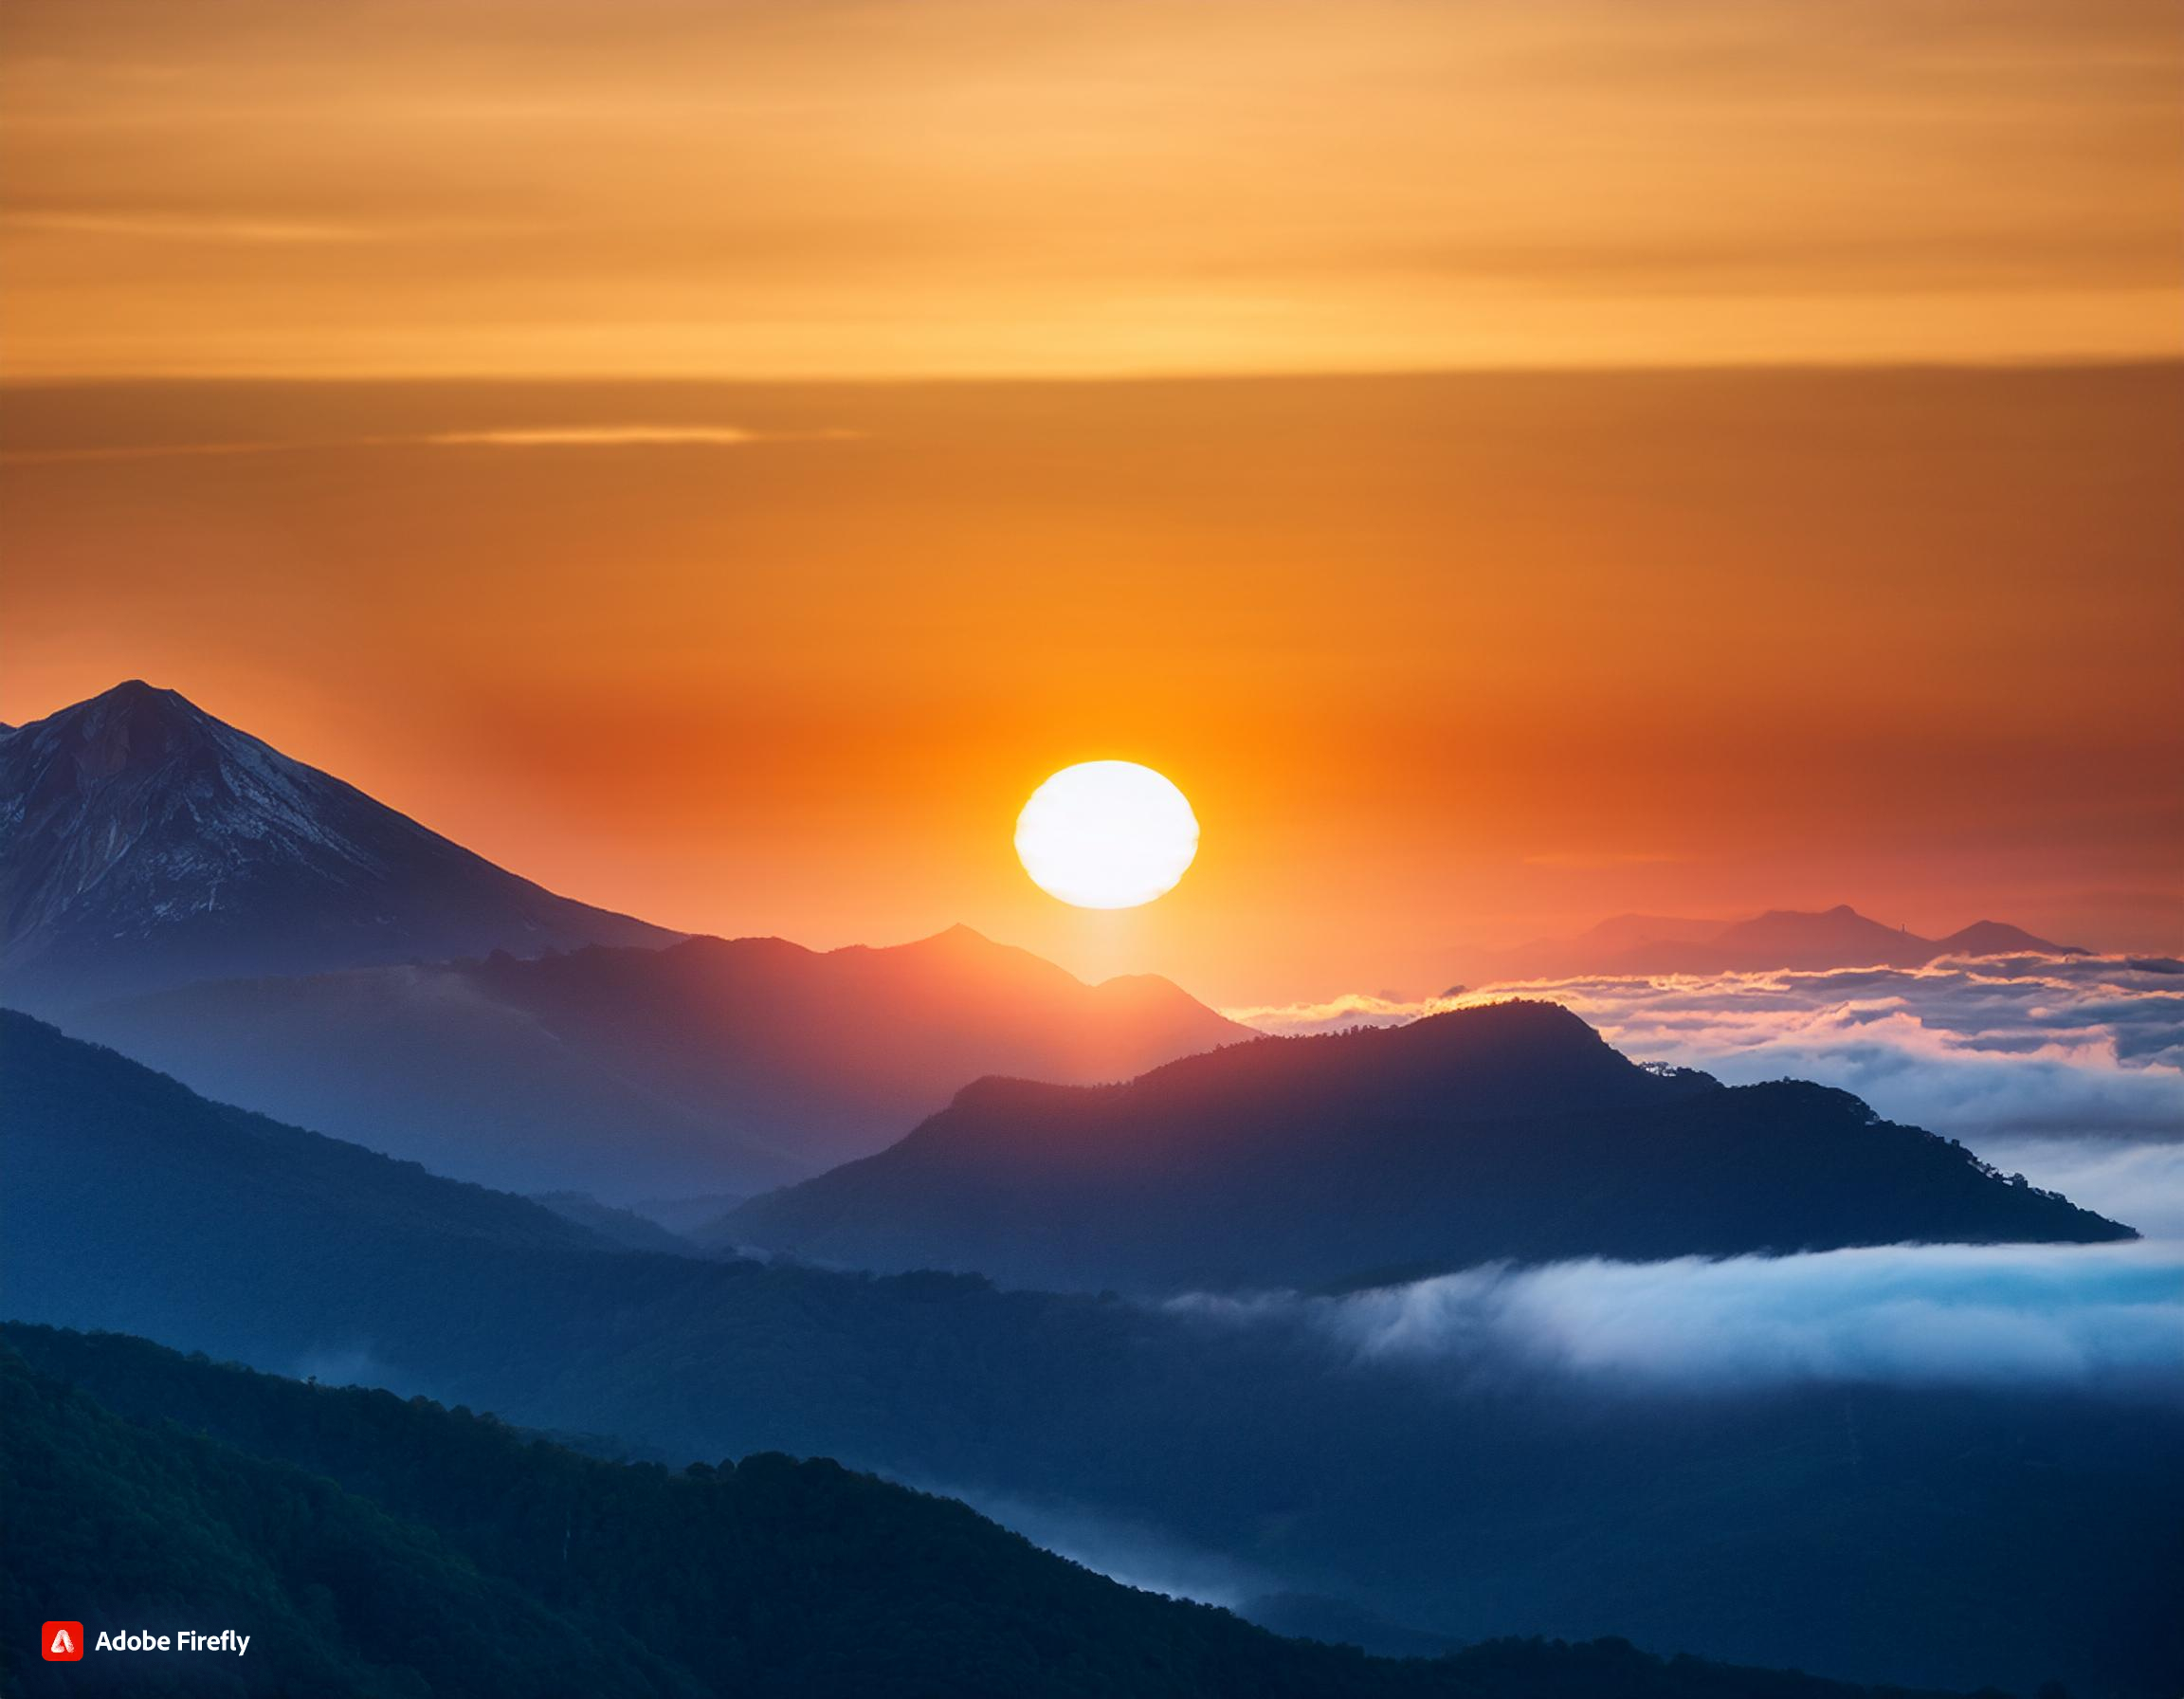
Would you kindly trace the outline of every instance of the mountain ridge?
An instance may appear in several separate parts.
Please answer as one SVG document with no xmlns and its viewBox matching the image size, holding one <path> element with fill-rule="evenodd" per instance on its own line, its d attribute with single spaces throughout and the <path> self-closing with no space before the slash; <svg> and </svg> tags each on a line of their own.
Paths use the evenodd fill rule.
<svg viewBox="0 0 2184 1699">
<path fill-rule="evenodd" d="M 1046 959 L 960 926 L 906 944 L 816 951 L 782 939 L 690 937 L 657 949 L 598 945 L 540 956 L 342 970 L 314 977 L 207 982 L 75 1011 L 67 1029 L 153 1064 L 209 1095 L 429 1163 L 443 1172 L 523 1192 L 582 1191 L 616 1204 L 646 1196 L 767 1190 L 883 1146 L 981 1074 L 1006 1070 L 1073 1082 L 1126 1078 L 1174 1057 L 1256 1036 L 1156 976 L 1086 983 Z"/>
<path fill-rule="evenodd" d="M 1886 1124 L 1851 1094 L 1799 1082 L 1731 1087 L 1692 1070 L 1658 1071 L 1629 1062 L 1574 1014 L 1554 1004 L 1513 998 L 1389 1028 L 1264 1040 L 1176 1061 L 1122 1085 L 1084 1088 L 1001 1079 L 978 1082 L 887 1150 L 738 1206 L 703 1238 L 855 1268 L 974 1270 L 1007 1285 L 1158 1294 L 1192 1288 L 1341 1288 L 1391 1267 L 1419 1274 L 1486 1263 L 1776 1252 L 1915 1240 L 2098 1240 L 2137 1235 L 2057 1197 L 2006 1184 L 1962 1149 L 1921 1130 Z"/>
<path fill-rule="evenodd" d="M 205 979 L 482 954 L 497 947 L 535 952 L 581 943 L 663 944 L 682 935 L 555 893 L 502 868 L 330 775 L 287 756 L 173 692 L 132 679 L 0 738 L 0 997 L 39 1012 Z"/>
<path fill-rule="evenodd" d="M 1730 923 L 1634 914 L 1612 917 L 1571 937 L 1541 939 L 1508 950 L 1463 953 L 1463 967 L 1476 983 L 1492 984 L 1591 976 L 1763 972 L 1776 969 L 1816 971 L 1874 966 L 1919 968 L 1948 958 L 2025 955 L 2078 956 L 2089 953 L 2081 946 L 2056 943 L 2008 923 L 1983 919 L 1936 940 L 1873 921 L 1846 903 L 1823 910 L 1774 909 Z"/>
</svg>

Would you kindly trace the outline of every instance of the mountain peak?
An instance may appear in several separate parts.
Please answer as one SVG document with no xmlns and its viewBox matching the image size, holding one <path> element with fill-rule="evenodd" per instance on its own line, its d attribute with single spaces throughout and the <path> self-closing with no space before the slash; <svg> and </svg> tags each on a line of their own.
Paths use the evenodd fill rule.
<svg viewBox="0 0 2184 1699">
<path fill-rule="evenodd" d="M 927 946 L 956 948 L 968 950 L 1002 948 L 994 941 L 965 923 L 958 922 L 925 939 L 914 941 Z"/>
<path fill-rule="evenodd" d="M 212 718 L 178 691 L 154 685 L 137 677 L 125 680 L 94 696 L 62 710 L 50 718 L 109 718 L 117 715 L 144 716 L 202 722 Z"/>
<path fill-rule="evenodd" d="M 942 964 L 963 973 L 1031 976 L 1041 981 L 1074 981 L 1077 977 L 1063 967 L 1022 947 L 994 940 L 964 923 L 956 923 L 937 933 L 894 946 L 848 946 L 852 950 L 863 950 L 873 956 L 907 963 L 919 962 Z"/>
<path fill-rule="evenodd" d="M 120 682 L 78 706 L 89 706 L 115 701 L 160 700 L 179 702 L 193 708 L 178 692 L 151 685 L 141 678 L 133 677 Z"/>
<path fill-rule="evenodd" d="M 77 763 L 93 757 L 92 775 L 104 776 L 131 763 L 163 760 L 187 750 L 202 747 L 219 731 L 240 736 L 176 691 L 153 686 L 140 679 L 131 679 L 22 728 L 32 734 L 44 731 L 69 749 Z"/>
<path fill-rule="evenodd" d="M 1396 1030 L 1408 1032 L 1480 1038 L 1490 1035 L 1499 1043 L 1520 1035 L 1549 1043 L 1572 1045 L 1588 1050 L 1606 1044 L 1594 1028 L 1563 1003 L 1537 997 L 1510 997 L 1428 1015 Z"/>
<path fill-rule="evenodd" d="M 1771 908 L 1750 921 L 1732 923 L 1736 925 L 1752 926 L 1766 923 L 1792 923 L 1826 921 L 1838 923 L 1856 922 L 1870 925 L 1882 924 L 1860 913 L 1848 903 L 1840 903 L 1825 909 Z"/>
<path fill-rule="evenodd" d="M 210 715 L 177 692 L 134 678 L 13 731 L 0 744 L 0 983 L 18 1005 L 53 1013 L 94 998 L 206 979 L 514 950 L 523 954 L 593 941 L 666 943 L 676 935 L 557 897 L 499 868 L 349 786 Z"/>
<path fill-rule="evenodd" d="M 1982 919 L 1937 941 L 1936 948 L 1940 955 L 1978 957 L 2011 955 L 2048 955 L 2077 956 L 2088 953 L 2080 946 L 2061 944 L 2033 934 L 2012 923 Z"/>
</svg>

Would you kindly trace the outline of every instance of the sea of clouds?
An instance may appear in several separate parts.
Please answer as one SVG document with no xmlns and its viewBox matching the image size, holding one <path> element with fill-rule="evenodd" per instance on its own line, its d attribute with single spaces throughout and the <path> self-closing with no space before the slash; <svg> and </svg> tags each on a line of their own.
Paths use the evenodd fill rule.
<svg viewBox="0 0 2184 1699">
<path fill-rule="evenodd" d="M 1192 1295 L 1172 1301 L 1171 1310 L 1218 1327 L 1308 1327 L 1356 1366 L 1443 1369 L 1465 1378 L 1520 1370 L 1639 1391 L 1700 1395 L 1811 1381 L 1938 1385 L 2058 1386 L 2184 1395 L 2184 1245 L 2144 1241 L 2093 1246 L 1888 1246 L 1767 1257 L 1684 1258 L 1640 1264 L 1587 1259 L 1529 1268 L 1496 1265 L 1341 1297 Z"/>
<path fill-rule="evenodd" d="M 1700 1068 L 1733 1085 L 1789 1077 L 1813 1080 L 1854 1092 L 1885 1117 L 1957 1138 L 1987 1160 L 2153 1234 L 2184 1237 L 2184 962 L 2159 957 L 2028 957 L 1946 959 L 1917 969 L 1867 968 L 1662 977 L 1586 977 L 1481 987 L 1463 996 L 1410 1001 L 1350 995 L 1319 1003 L 1227 1011 L 1233 1017 L 1270 1032 L 1303 1032 L 1403 1021 L 1518 995 L 1558 1002 L 1580 1014 L 1622 1051 L 1639 1060 Z"/>
<path fill-rule="evenodd" d="M 2184 963 L 2145 958 L 2028 958 L 1942 961 L 1927 967 L 1661 977 L 1597 977 L 1486 987 L 1461 996 L 1410 1002 L 1366 996 L 1226 1013 L 1267 1032 L 1304 1032 L 1395 1023 L 1514 995 L 1563 1002 L 1635 1059 L 1701 1068 L 1732 1085 L 1799 1076 L 1851 1090 L 1887 1117 L 1956 1137 L 1992 1162 L 2140 1229 L 2143 1240 L 2102 1245 L 1897 1245 L 1774 1256 L 1688 1257 L 1639 1264 L 1588 1258 L 1529 1268 L 1498 1264 L 1347 1295 L 1191 1293 L 1160 1306 L 1189 1326 L 1258 1332 L 1328 1373 L 1360 1376 L 1360 1397 L 1378 1376 L 1424 1377 L 1452 1393 L 1522 1386 L 1554 1398 L 1698 1400 L 1837 1383 L 2184 1401 Z M 1268 1584 L 1248 1567 L 1083 1507 L 985 1498 L 980 1507 L 1066 1556 L 1156 1590 L 1240 1605 Z"/>
</svg>

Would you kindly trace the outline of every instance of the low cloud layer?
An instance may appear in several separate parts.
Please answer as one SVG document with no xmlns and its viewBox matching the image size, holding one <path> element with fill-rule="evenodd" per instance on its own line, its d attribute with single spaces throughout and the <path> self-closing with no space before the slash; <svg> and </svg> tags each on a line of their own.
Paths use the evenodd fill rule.
<svg viewBox="0 0 2184 1699">
<path fill-rule="evenodd" d="M 1169 1306 L 1216 1326 L 1308 1328 L 1358 1366 L 1430 1368 L 1470 1377 L 1520 1371 L 1611 1384 L 1619 1391 L 1726 1391 L 1820 1381 L 1940 1385 L 2066 1385 L 2184 1393 L 2184 1245 L 2151 1242 L 2104 1246 L 1895 1246 L 1792 1255 L 1632 1264 L 1588 1260 L 1520 1270 L 1499 1265 L 1339 1298 L 1188 1296 Z"/>
<path fill-rule="evenodd" d="M 1615 1046 L 1637 1059 L 1701 1068 L 1734 1085 L 1785 1077 L 1811 1079 L 1855 1092 L 1884 1116 L 1960 1138 L 1977 1147 L 1999 1137 L 2098 1135 L 2139 1139 L 2184 1139 L 2184 963 L 2153 959 L 2023 957 L 1944 960 L 1920 969 L 1870 968 L 1654 977 L 1594 977 L 1485 987 L 1462 996 L 1406 1002 L 1353 995 L 1318 1004 L 1227 1011 L 1233 1017 L 1269 1032 L 1322 1031 L 1361 1024 L 1397 1024 L 1428 1014 L 1516 995 L 1554 1000 L 1583 1015 Z"/>
<path fill-rule="evenodd" d="M 1699 1068 L 1734 1086 L 1791 1076 L 1850 1090 L 1885 1117 L 1958 1139 L 1988 1161 L 2152 1235 L 2184 1238 L 2184 962 L 2149 957 L 2027 957 L 1941 960 L 1920 969 L 1870 968 L 1691 976 L 1577 977 L 1483 987 L 1465 996 L 1410 1001 L 1350 995 L 1317 1003 L 1225 1012 L 1265 1032 L 1301 1032 L 1392 1024 L 1517 995 L 1556 1001 L 1579 1014 L 1632 1058 Z"/>
<path fill-rule="evenodd" d="M 2031 1184 L 2065 1194 L 2074 1201 L 2116 1220 L 2127 1222 L 2148 1237 L 2184 1242 L 2184 1141 L 2137 1141 L 2105 1139 L 2037 1137 L 1983 1140 L 1977 1154 L 2001 1171 L 2024 1173 Z"/>
<path fill-rule="evenodd" d="M 1046 1550 L 1133 1588 L 1239 1610 L 1255 1598 L 1279 1589 L 1279 1583 L 1252 1564 L 1193 1544 L 1145 1522 L 1080 1503 L 910 1476 L 897 1476 L 905 1486 L 958 1500 Z"/>
</svg>

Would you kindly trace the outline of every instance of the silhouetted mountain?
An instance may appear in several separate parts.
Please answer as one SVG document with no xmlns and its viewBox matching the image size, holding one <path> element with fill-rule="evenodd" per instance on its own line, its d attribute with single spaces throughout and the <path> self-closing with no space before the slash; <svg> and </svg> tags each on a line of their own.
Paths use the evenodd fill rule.
<svg viewBox="0 0 2184 1699">
<path fill-rule="evenodd" d="M 1982 920 L 1935 941 L 1937 957 L 1988 958 L 2019 955 L 2055 955 L 2081 956 L 2088 953 L 2081 947 L 2056 944 L 2006 923 Z"/>
<path fill-rule="evenodd" d="M 1764 972 L 1776 969 L 1821 970 L 1867 966 L 1918 967 L 1946 957 L 2085 954 L 2076 946 L 2056 944 L 2008 923 L 1983 920 L 1938 941 L 1882 924 L 1843 904 L 1825 911 L 1774 910 L 1734 923 L 1632 915 L 1614 918 L 1571 938 L 1539 940 L 1513 950 L 1465 954 L 1462 962 L 1483 980 L 1505 982 L 1602 975 Z"/>
<path fill-rule="evenodd" d="M 172 1072 L 197 1089 L 472 1178 L 526 1191 L 578 1190 L 618 1202 L 653 1193 L 762 1190 L 884 1146 L 979 1075 L 1000 1072 L 1074 1083 L 1123 1079 L 1175 1057 L 1252 1035 L 1159 977 L 1131 977 L 1088 986 L 1054 964 L 959 927 L 909 945 L 815 952 L 778 939 L 693 939 L 663 950 L 597 948 L 525 961 L 502 955 L 482 961 L 197 986 L 77 1013 L 68 1027 Z"/>
<path fill-rule="evenodd" d="M 1734 971 L 1771 968 L 1812 969 L 1862 965 L 1918 966 L 1936 953 L 1932 941 L 1868 919 L 1844 904 L 1820 913 L 1775 909 L 1728 926 L 1694 953 L 1690 960 L 1706 964 L 1692 971 Z"/>
<path fill-rule="evenodd" d="M 1573 936 L 1537 939 L 1510 949 L 1460 952 L 1457 958 L 1465 973 L 1489 982 L 1568 977 L 1599 971 L 1601 963 L 1623 959 L 1637 951 L 1665 943 L 1703 943 L 1720 932 L 1723 922 L 1627 913 L 1607 919 Z"/>
<path fill-rule="evenodd" d="M 345 784 L 206 714 L 179 695 L 133 680 L 0 739 L 0 996 L 41 1011 L 194 980 L 510 951 L 531 954 L 591 943 L 665 944 L 679 935 L 559 896 L 502 869 Z"/>
<path fill-rule="evenodd" d="M 1629 1063 L 1574 1015 L 1552 1004 L 1513 1002 L 1458 1011 L 1398 1028 L 1263 1041 L 1173 1064 L 1121 1087 L 1071 1088 L 1003 1080 L 982 1080 L 889 1150 L 738 1207 L 722 1225 L 733 1241 L 863 1269 L 972 1269 L 1011 1285 L 1155 1291 L 1198 1288 L 1313 1287 L 1410 1277 L 1505 1257 L 1530 1262 L 1597 1254 L 1630 1259 L 1923 1241 L 2092 1241 L 2135 1235 L 2061 1197 L 2006 1183 L 1959 1147 L 1925 1132 L 1883 1122 L 1847 1093 L 1793 1082 L 1731 1088 L 1688 1070 L 1659 1072 Z"/>
<path fill-rule="evenodd" d="M 370 1245 L 399 1245 L 405 1238 L 487 1243 L 548 1251 L 597 1249 L 600 1241 L 590 1231 L 523 1198 L 434 1176 L 413 1162 L 399 1161 L 241 1109 L 208 1102 L 173 1080 L 14 1012 L 0 1011 L 0 1056 L 9 1087 L 0 1132 L 8 1143 L 10 1203 L 27 1202 L 27 1189 L 44 1181 L 47 1163 L 74 1169 L 81 1178 L 56 1174 L 50 1182 L 95 1209 L 104 1197 L 124 1219 L 118 1186 L 149 1201 L 167 1195 L 178 1210 L 202 1209 L 209 1220 L 278 1218 L 285 1233 Z M 60 1122 L 71 1129 L 63 1144 L 36 1140 L 33 1129 Z M 25 1210 L 21 1225 L 30 1233 L 47 1213 Z"/>
<path fill-rule="evenodd" d="M 2171 1400 L 1996 1382 L 1951 1390 L 1835 1380 L 1760 1393 L 1611 1389 L 1510 1363 L 1474 1377 L 1360 1369 L 1350 1348 L 1301 1324 L 1235 1326 L 1193 1312 L 1095 1298 L 1000 1292 L 974 1276 L 878 1277 L 610 1250 L 545 1211 L 208 1104 L 128 1060 L 9 1014 L 0 1018 L 0 1169 L 8 1178 L 0 1307 L 26 1321 L 129 1330 L 266 1368 L 376 1381 L 560 1434 L 610 1434 L 671 1462 L 783 1450 L 1100 1517 L 1244 1564 L 1263 1589 L 1349 1600 L 1370 1615 L 1467 1641 L 1503 1634 L 1627 1635 L 1640 1643 L 1934 1688 L 2066 1680 L 2084 1692 L 2164 1695 L 2183 1651 L 2171 1605 L 2184 1580 L 2173 1533 L 2184 1515 L 2180 1417 Z M 551 1553 L 571 1525 L 546 1507 L 511 1530 Z M 208 1574 L 253 1577 L 233 1545 L 191 1545 Z M 221 1431 L 203 1412 L 161 1393 L 141 1408 Z M 1656 1690 L 1643 1660 L 1616 1667 L 1623 1692 Z M 339 1599 L 381 1597 L 346 1580 L 324 1584 Z M 1507 1690 L 1556 1693 L 1536 1669 Z M 27 1527 L 11 1493 L 7 1526 Z"/>
</svg>

